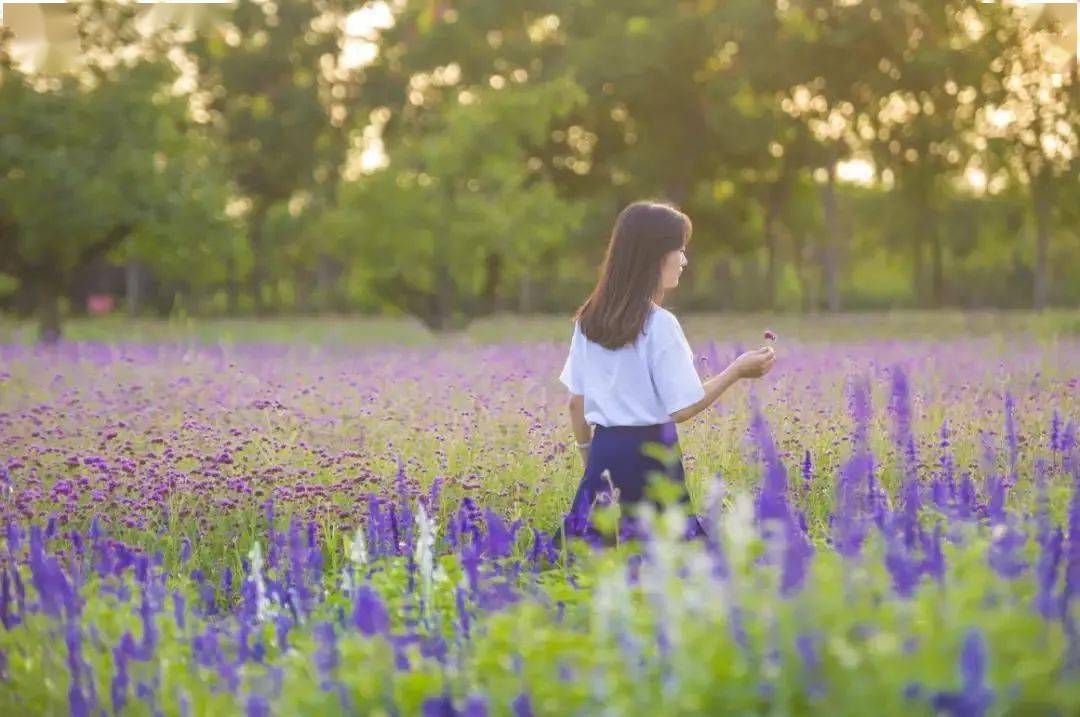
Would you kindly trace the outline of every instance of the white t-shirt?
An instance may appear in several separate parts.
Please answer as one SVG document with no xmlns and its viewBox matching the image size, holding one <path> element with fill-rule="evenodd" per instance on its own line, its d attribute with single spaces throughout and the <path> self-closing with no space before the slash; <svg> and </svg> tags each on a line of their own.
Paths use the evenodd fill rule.
<svg viewBox="0 0 1080 717">
<path fill-rule="evenodd" d="M 576 321 L 568 356 L 559 378 L 571 393 L 584 396 L 586 420 L 591 424 L 613 426 L 662 424 L 671 420 L 671 414 L 704 398 L 705 392 L 696 369 L 692 350 L 676 317 L 669 311 L 654 304 L 645 322 L 642 332 L 633 343 L 611 350 L 589 340 Z"/>
</svg>

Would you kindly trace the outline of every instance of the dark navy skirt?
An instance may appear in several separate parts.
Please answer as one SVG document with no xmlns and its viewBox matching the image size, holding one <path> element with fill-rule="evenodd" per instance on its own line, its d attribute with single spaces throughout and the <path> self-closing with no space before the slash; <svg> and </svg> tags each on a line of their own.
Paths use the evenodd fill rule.
<svg viewBox="0 0 1080 717">
<path fill-rule="evenodd" d="M 650 497 L 647 490 L 650 480 L 665 479 L 673 482 L 679 493 L 679 502 L 689 511 L 689 497 L 685 485 L 685 473 L 674 421 L 662 424 L 638 426 L 608 426 L 596 425 L 584 474 L 579 485 L 570 511 L 564 519 L 564 528 L 567 535 L 583 537 L 593 542 L 608 542 L 592 524 L 591 516 L 594 508 L 618 500 L 621 510 L 620 537 L 624 539 L 640 537 L 642 532 L 635 516 L 635 507 L 644 501 L 650 501 L 659 508 L 659 503 Z M 685 538 L 704 537 L 704 532 L 697 517 L 688 512 Z M 666 462 L 647 452 L 646 446 L 651 443 L 660 445 L 670 450 Z M 610 479 L 604 475 L 606 470 Z"/>
</svg>

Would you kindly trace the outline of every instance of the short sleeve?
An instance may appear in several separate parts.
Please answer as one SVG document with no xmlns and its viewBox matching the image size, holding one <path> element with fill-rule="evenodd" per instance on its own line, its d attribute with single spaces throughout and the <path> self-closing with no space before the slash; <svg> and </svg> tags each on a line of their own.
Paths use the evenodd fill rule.
<svg viewBox="0 0 1080 717">
<path fill-rule="evenodd" d="M 655 388 L 663 409 L 668 415 L 697 402 L 704 397 L 705 391 L 696 369 L 692 350 L 677 320 L 670 316 L 656 337 L 653 354 L 650 358 L 650 370 Z"/>
<path fill-rule="evenodd" d="M 581 354 L 584 343 L 583 338 L 576 322 L 575 327 L 569 351 L 561 373 L 559 379 L 568 389 L 572 394 L 583 395 L 584 391 L 582 376 L 582 361 Z"/>
</svg>

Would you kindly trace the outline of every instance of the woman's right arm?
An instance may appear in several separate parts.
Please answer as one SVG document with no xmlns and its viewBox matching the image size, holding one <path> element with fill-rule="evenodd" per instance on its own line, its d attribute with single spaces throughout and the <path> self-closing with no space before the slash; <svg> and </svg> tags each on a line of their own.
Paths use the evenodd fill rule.
<svg viewBox="0 0 1080 717">
<path fill-rule="evenodd" d="M 741 379 L 761 377 L 770 370 L 775 359 L 775 353 L 771 347 L 763 347 L 754 351 L 744 353 L 718 374 L 702 382 L 706 394 L 697 402 L 670 414 L 675 422 L 680 423 L 692 418 L 709 407 L 729 388 Z"/>
<path fill-rule="evenodd" d="M 592 428 L 585 418 L 584 395 L 570 393 L 568 401 L 568 409 L 575 438 L 579 445 L 591 443 L 592 435 Z M 588 461 L 589 446 L 579 448 L 584 464 Z"/>
</svg>

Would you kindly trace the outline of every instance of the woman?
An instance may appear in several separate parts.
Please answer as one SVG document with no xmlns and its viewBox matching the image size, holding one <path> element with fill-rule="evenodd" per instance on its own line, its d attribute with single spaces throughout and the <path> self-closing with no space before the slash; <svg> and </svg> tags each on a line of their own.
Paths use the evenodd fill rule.
<svg viewBox="0 0 1080 717">
<path fill-rule="evenodd" d="M 686 248 L 693 228 L 687 216 L 668 204 L 647 201 L 630 204 L 618 215 L 596 286 L 574 316 L 575 325 L 569 353 L 559 379 L 569 390 L 569 413 L 585 470 L 564 526 L 568 534 L 597 538 L 598 534 L 588 520 L 595 503 L 616 499 L 624 508 L 621 532 L 630 537 L 638 531 L 626 508 L 645 499 L 649 480 L 658 472 L 675 482 L 683 503 L 689 502 L 675 423 L 686 421 L 704 410 L 738 380 L 761 377 L 773 366 L 774 352 L 768 346 L 741 355 L 723 371 L 702 383 L 697 373 L 692 351 L 676 317 L 661 306 L 666 292 L 678 286 L 680 275 L 687 263 Z M 648 443 L 658 443 L 668 448 L 673 460 L 660 461 L 655 451 L 643 450 Z M 696 517 L 688 519 L 687 538 L 703 534 Z"/>
</svg>

